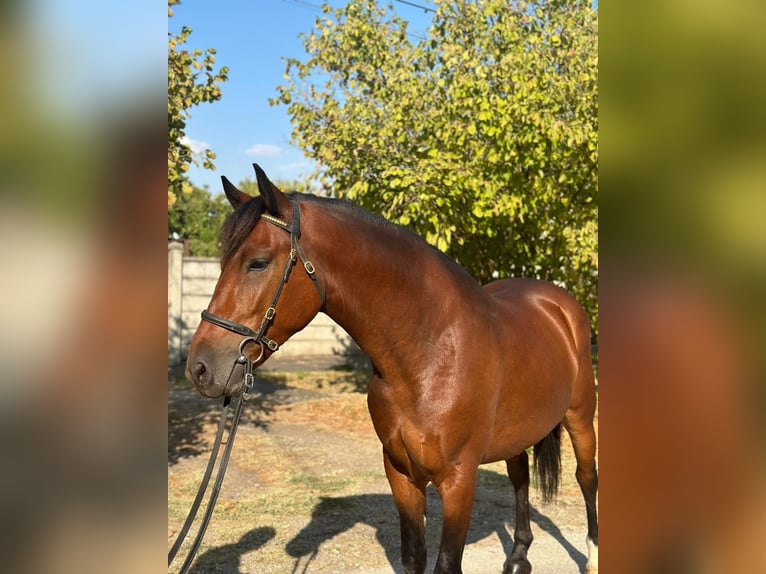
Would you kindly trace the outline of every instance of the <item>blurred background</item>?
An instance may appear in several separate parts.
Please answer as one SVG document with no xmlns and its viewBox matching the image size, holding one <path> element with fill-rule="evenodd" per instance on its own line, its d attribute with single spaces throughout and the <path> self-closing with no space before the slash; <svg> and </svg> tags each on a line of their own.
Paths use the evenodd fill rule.
<svg viewBox="0 0 766 574">
<path fill-rule="evenodd" d="M 10 1 L 0 3 L 0 68 L 4 73 L 0 97 L 0 296 L 0 394 L 0 422 L 4 454 L 0 503 L 4 530 L 0 546 L 0 570 L 7 572 L 147 572 L 163 567 L 165 512 L 165 472 L 166 388 L 163 370 L 166 359 L 163 327 L 166 164 L 165 87 L 166 6 L 145 0 L 127 3 L 55 0 Z"/>
<path fill-rule="evenodd" d="M 599 344 L 601 565 L 605 572 L 762 572 L 766 563 L 766 498 L 764 488 L 764 344 L 766 333 L 766 118 L 763 102 L 766 98 L 766 39 L 760 31 L 766 8 L 759 2 L 673 2 L 609 3 L 600 10 L 600 213 Z"/>
</svg>

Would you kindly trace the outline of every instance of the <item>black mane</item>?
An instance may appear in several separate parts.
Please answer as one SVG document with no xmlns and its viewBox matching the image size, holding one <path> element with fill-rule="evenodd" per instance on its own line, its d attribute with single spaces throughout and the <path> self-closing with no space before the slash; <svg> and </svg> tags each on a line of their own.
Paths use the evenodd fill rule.
<svg viewBox="0 0 766 574">
<path fill-rule="evenodd" d="M 372 225 L 385 227 L 409 233 L 409 230 L 393 223 L 378 214 L 373 213 L 362 207 L 346 199 L 330 198 L 295 193 L 288 196 L 295 197 L 306 202 L 317 203 L 325 206 L 332 210 L 343 212 Z"/>
</svg>

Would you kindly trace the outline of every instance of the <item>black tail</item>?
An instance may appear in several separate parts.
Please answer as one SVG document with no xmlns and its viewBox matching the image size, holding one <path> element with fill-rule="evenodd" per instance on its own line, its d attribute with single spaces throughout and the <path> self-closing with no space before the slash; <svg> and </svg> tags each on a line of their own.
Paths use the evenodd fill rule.
<svg viewBox="0 0 766 574">
<path fill-rule="evenodd" d="M 545 437 L 541 441 L 534 445 L 533 451 L 534 457 L 534 473 L 541 491 L 544 503 L 547 503 L 554 499 L 558 490 L 561 471 L 561 425 L 559 424 Z"/>
</svg>

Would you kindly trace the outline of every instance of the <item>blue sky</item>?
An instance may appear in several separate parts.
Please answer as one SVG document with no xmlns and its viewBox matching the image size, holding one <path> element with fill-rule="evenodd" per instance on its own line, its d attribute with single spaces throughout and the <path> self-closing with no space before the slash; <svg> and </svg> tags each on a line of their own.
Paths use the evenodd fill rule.
<svg viewBox="0 0 766 574">
<path fill-rule="evenodd" d="M 18 56 L 29 59 L 34 72 L 33 83 L 36 95 L 48 110 L 75 126 L 94 119 L 101 113 L 113 113 L 119 106 L 128 107 L 143 98 L 164 99 L 167 69 L 167 8 L 156 0 L 135 0 L 105 3 L 101 0 L 24 0 L 19 3 L 23 9 L 19 25 L 25 31 L 26 53 Z"/>
<path fill-rule="evenodd" d="M 217 154 L 215 171 L 194 167 L 190 171 L 190 179 L 196 185 L 209 187 L 212 192 L 220 192 L 220 176 L 225 175 L 234 182 L 253 177 L 252 162 L 258 162 L 272 179 L 292 179 L 312 171 L 313 165 L 298 148 L 290 145 L 291 126 L 285 106 L 269 107 L 268 100 L 276 95 L 276 86 L 284 82 L 285 63 L 283 58 L 294 57 L 305 60 L 306 56 L 299 33 L 310 33 L 317 17 L 322 15 L 321 0 L 221 0 L 214 2 L 203 0 L 184 0 L 181 5 L 174 7 L 174 15 L 169 21 L 169 31 L 177 33 L 184 24 L 193 30 L 188 42 L 190 48 L 216 48 L 216 64 L 229 66 L 229 80 L 222 85 L 222 100 L 192 108 L 185 135 L 192 141 L 204 144 Z M 412 33 L 423 33 L 428 26 L 430 13 L 395 0 L 395 12 L 410 23 L 409 28 Z M 434 5 L 420 0 L 411 0 L 415 4 Z M 344 1 L 331 1 L 334 6 L 345 5 Z"/>
</svg>

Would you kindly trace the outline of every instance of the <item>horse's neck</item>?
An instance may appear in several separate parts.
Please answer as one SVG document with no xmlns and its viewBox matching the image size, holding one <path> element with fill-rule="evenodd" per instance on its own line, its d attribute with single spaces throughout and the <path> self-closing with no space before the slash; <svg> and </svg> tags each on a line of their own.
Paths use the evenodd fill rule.
<svg viewBox="0 0 766 574">
<path fill-rule="evenodd" d="M 322 265 L 327 267 L 320 271 L 327 283 L 326 313 L 349 333 L 379 370 L 400 360 L 403 354 L 419 353 L 413 346 L 425 349 L 448 328 L 449 318 L 446 307 L 479 286 L 423 242 L 392 229 L 370 223 L 350 221 L 345 225 L 331 220 L 324 223 L 324 237 L 342 237 L 333 245 L 325 244 L 321 254 Z"/>
</svg>

